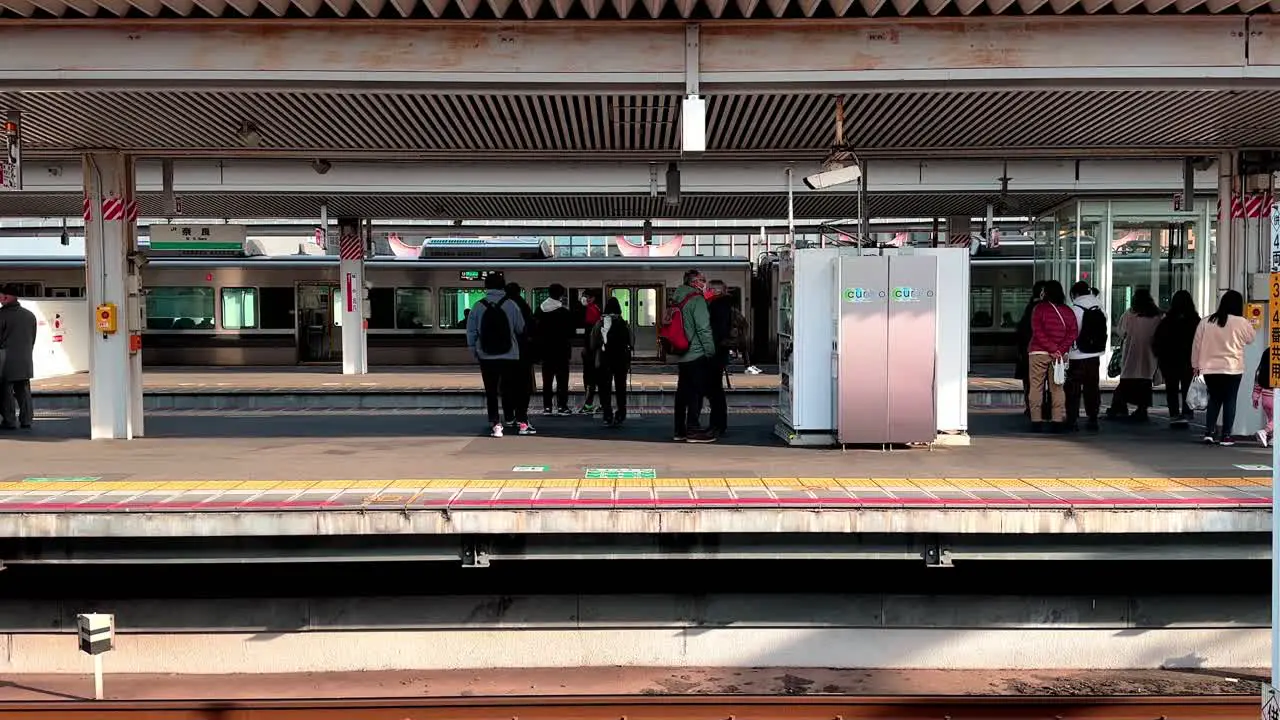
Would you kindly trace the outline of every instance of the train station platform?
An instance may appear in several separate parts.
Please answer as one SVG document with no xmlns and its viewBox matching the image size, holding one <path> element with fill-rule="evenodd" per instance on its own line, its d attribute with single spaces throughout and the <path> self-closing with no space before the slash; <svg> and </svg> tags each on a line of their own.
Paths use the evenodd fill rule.
<svg viewBox="0 0 1280 720">
<path fill-rule="evenodd" d="M 144 399 L 146 410 L 277 409 L 327 408 L 332 409 L 471 409 L 483 407 L 482 385 L 478 372 L 468 367 L 376 367 L 368 375 L 343 375 L 338 368 L 303 366 L 299 367 L 234 367 L 222 368 L 148 367 L 144 373 Z M 1021 404 L 1021 383 L 1013 378 L 1010 365 L 975 366 L 970 379 L 970 403 L 977 407 L 1009 407 Z M 630 388 L 636 407 L 668 407 L 673 404 L 676 379 L 674 367 L 655 365 L 636 365 Z M 39 380 L 32 385 L 42 408 L 57 410 L 86 410 L 89 402 L 87 373 Z M 775 368 L 766 367 L 763 375 L 742 374 L 739 366 L 730 376 L 729 400 L 737 408 L 772 407 L 776 402 L 779 377 Z M 575 395 L 584 392 L 580 373 L 574 372 L 570 382 Z M 1114 381 L 1103 384 L 1107 394 L 1114 386 Z M 535 411 L 542 400 L 534 398 Z"/>
<path fill-rule="evenodd" d="M 153 413 L 146 438 L 126 443 L 86 441 L 85 418 L 71 414 L 44 418 L 31 433 L 6 434 L 0 489 L 0 538 L 277 536 L 640 534 L 978 533 L 1001 534 L 1266 533 L 1270 528 L 1270 451 L 1254 446 L 1208 447 L 1158 421 L 1143 427 L 1107 425 L 1098 435 L 1046 436 L 1025 434 L 1020 415 L 980 411 L 971 417 L 972 446 L 890 450 L 791 449 L 774 438 L 771 413 L 733 413 L 730 434 L 715 445 L 672 443 L 669 415 L 646 413 L 613 431 L 586 417 L 546 418 L 535 437 L 486 438 L 483 418 L 475 413 L 312 412 L 199 413 Z"/>
</svg>

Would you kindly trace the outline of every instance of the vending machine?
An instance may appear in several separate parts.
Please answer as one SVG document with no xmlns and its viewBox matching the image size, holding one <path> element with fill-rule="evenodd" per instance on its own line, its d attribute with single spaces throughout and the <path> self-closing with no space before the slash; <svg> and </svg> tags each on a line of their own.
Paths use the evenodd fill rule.
<svg viewBox="0 0 1280 720">
<path fill-rule="evenodd" d="M 835 302 L 833 294 L 836 278 L 835 249 L 801 249 L 782 259 L 779 268 L 778 301 L 778 340 L 780 373 L 777 434 L 793 445 L 831 445 L 834 393 L 833 379 L 837 360 Z"/>
</svg>

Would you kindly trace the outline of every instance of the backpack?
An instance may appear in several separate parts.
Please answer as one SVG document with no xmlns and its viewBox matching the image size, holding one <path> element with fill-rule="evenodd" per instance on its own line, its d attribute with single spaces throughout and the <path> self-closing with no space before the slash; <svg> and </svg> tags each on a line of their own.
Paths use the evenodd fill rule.
<svg viewBox="0 0 1280 720">
<path fill-rule="evenodd" d="M 503 355 L 510 352 L 512 348 L 512 336 L 510 319 L 501 307 L 508 299 L 504 297 L 495 304 L 484 298 L 479 302 L 487 309 L 480 318 L 479 341 L 479 346 L 482 352 L 491 356 Z"/>
<path fill-rule="evenodd" d="M 698 292 L 690 292 L 683 300 L 666 308 L 659 328 L 658 337 L 661 348 L 665 354 L 683 355 L 690 349 L 690 343 L 685 331 L 683 316 L 683 308 L 689 301 L 698 296 Z"/>
<path fill-rule="evenodd" d="M 1102 353 L 1106 349 L 1109 330 L 1108 331 L 1106 315 L 1099 306 L 1090 308 L 1081 308 L 1083 312 L 1076 345 L 1078 351 L 1084 353 Z"/>
<path fill-rule="evenodd" d="M 601 346 L 596 359 L 597 367 L 622 367 L 630 357 L 631 336 L 627 324 L 619 318 L 615 318 L 610 326 L 607 336 L 604 335 L 603 321 L 597 326 L 601 335 Z"/>
</svg>

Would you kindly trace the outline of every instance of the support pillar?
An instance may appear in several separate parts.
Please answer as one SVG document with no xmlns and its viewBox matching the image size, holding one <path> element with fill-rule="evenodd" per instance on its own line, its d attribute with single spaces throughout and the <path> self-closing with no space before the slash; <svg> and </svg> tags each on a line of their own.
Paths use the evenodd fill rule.
<svg viewBox="0 0 1280 720">
<path fill-rule="evenodd" d="M 83 155 L 85 240 L 86 254 L 86 296 L 91 328 L 95 328 L 90 341 L 90 398 L 91 438 L 96 439 L 130 439 L 144 436 L 141 336 L 143 309 L 136 237 L 137 204 L 134 197 L 135 181 L 133 158 L 119 152 L 95 152 Z M 115 310 L 115 332 L 105 332 L 99 322 L 106 307 Z"/>
<path fill-rule="evenodd" d="M 1232 211 L 1232 201 L 1235 191 L 1236 160 L 1237 156 L 1235 152 L 1225 152 L 1220 154 L 1217 162 L 1218 180 L 1218 218 L 1215 241 L 1216 245 L 1215 272 L 1217 291 L 1214 300 L 1215 310 L 1217 300 L 1227 290 L 1239 285 L 1243 278 L 1238 278 L 1234 273 L 1236 269 L 1234 259 L 1238 254 L 1236 225 Z"/>
<path fill-rule="evenodd" d="M 365 283 L 365 272 L 366 243 L 360 219 L 340 218 L 338 222 L 340 267 L 340 299 L 343 364 L 343 375 L 360 375 L 368 373 L 367 352 L 367 320 L 369 316 L 368 293 Z"/>
</svg>

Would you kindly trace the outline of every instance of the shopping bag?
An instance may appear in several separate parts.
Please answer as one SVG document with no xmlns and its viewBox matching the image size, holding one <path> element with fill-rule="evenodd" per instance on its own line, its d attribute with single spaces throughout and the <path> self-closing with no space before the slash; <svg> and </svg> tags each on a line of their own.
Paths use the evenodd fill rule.
<svg viewBox="0 0 1280 720">
<path fill-rule="evenodd" d="M 1124 352 L 1124 342 L 1122 339 L 1113 349 L 1107 367 L 1107 376 L 1110 378 L 1116 378 L 1120 376 L 1123 370 Z"/>
<path fill-rule="evenodd" d="M 1207 407 L 1209 398 L 1209 394 L 1203 376 L 1197 375 L 1191 382 L 1188 389 L 1186 399 L 1186 406 L 1193 411 L 1204 411 Z"/>
<path fill-rule="evenodd" d="M 1067 362 L 1063 359 L 1058 359 L 1053 363 L 1052 372 L 1052 383 L 1060 386 L 1065 384 L 1067 368 Z"/>
</svg>

